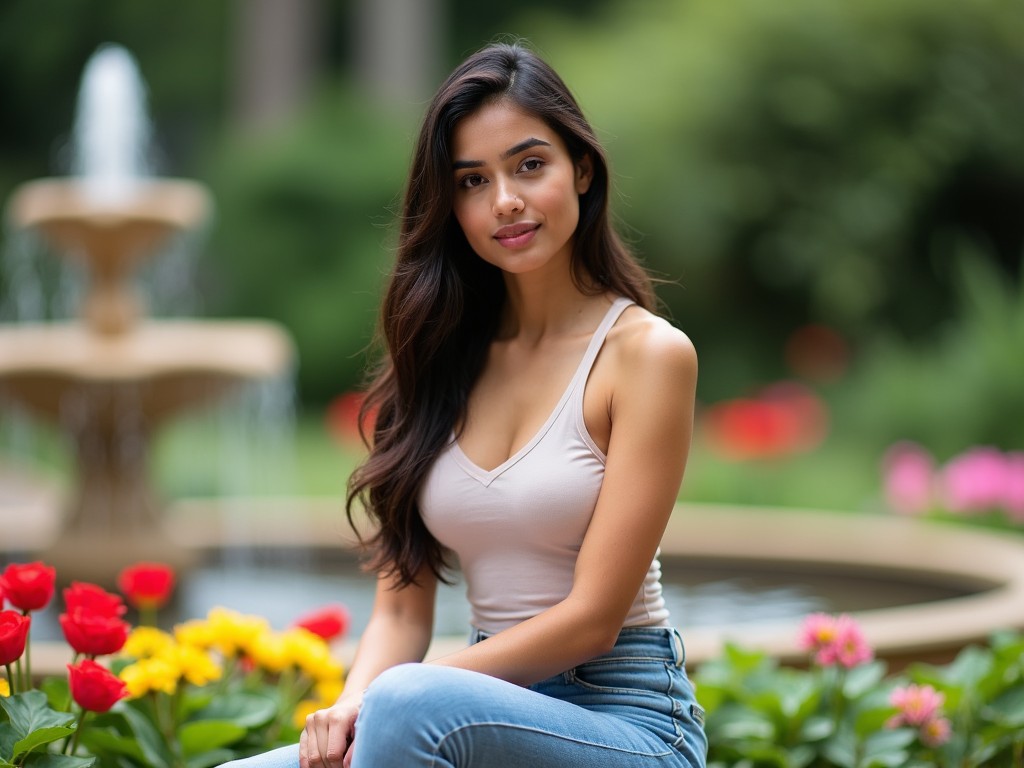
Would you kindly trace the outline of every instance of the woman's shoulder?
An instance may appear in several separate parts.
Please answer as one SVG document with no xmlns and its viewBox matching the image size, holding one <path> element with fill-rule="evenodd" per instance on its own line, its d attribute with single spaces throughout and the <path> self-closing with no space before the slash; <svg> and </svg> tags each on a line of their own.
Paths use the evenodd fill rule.
<svg viewBox="0 0 1024 768">
<path fill-rule="evenodd" d="M 607 349 L 620 370 L 645 375 L 692 375 L 696 374 L 697 356 L 693 343 L 685 333 L 663 318 L 637 305 L 631 305 L 625 309 L 609 333 L 606 341 Z"/>
</svg>

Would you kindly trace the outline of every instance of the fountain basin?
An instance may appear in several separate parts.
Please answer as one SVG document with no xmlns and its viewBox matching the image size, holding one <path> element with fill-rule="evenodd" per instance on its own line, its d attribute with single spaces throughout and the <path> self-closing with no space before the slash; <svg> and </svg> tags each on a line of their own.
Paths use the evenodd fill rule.
<svg viewBox="0 0 1024 768">
<path fill-rule="evenodd" d="M 912 661 L 948 662 L 967 644 L 985 642 L 996 629 L 1024 629 L 1024 537 L 907 518 L 819 511 L 737 507 L 729 505 L 681 504 L 671 517 L 661 544 L 668 577 L 671 563 L 713 565 L 719 572 L 732 570 L 755 583 L 784 576 L 795 583 L 826 577 L 859 585 L 859 599 L 851 613 L 862 626 L 877 655 L 897 669 Z M 172 535 L 185 547 L 207 549 L 228 543 L 252 547 L 325 547 L 334 542 L 346 548 L 354 543 L 338 500 L 280 500 L 251 501 L 228 500 L 212 505 L 205 501 L 183 501 L 174 506 Z M 696 665 L 720 654 L 726 642 L 763 650 L 791 664 L 806 661 L 796 642 L 802 616 L 754 623 L 739 615 L 718 624 L 686 627 L 686 617 L 681 617 L 689 662 Z M 464 635 L 435 637 L 432 656 L 464 645 Z M 239 509 L 250 524 L 239 530 Z M 891 594 L 898 589 L 907 592 L 909 602 Z M 912 595 L 921 590 L 932 595 L 922 601 Z"/>
<path fill-rule="evenodd" d="M 852 613 L 878 656 L 896 670 L 915 660 L 947 664 L 966 644 L 986 642 L 999 629 L 1024 629 L 1024 538 L 917 520 L 842 513 L 685 504 L 674 512 L 661 545 L 668 579 L 675 568 L 713 568 L 717 574 L 734 573 L 754 582 L 837 580 L 860 593 Z M 261 549 L 288 550 L 298 571 L 323 559 L 328 548 L 335 559 L 354 544 L 338 499 L 280 499 L 183 500 L 171 506 L 164 520 L 164 535 L 202 560 L 215 555 L 223 559 Z M 803 664 L 807 659 L 796 643 L 802 614 L 766 621 L 738 615 L 707 624 L 700 616 L 675 616 L 683 630 L 689 666 L 694 667 L 721 654 L 726 642 L 764 651 L 786 663 Z M 60 671 L 68 653 L 63 643 L 41 643 L 33 661 Z M 436 657 L 465 646 L 466 631 L 436 634 L 428 655 Z M 286 613 L 293 617 L 324 604 L 324 594 L 292 594 Z M 330 600 L 349 604 L 354 612 L 369 610 L 366 600 L 353 601 L 341 583 Z M 351 660 L 357 638 L 353 637 L 336 649 L 343 660 Z M 40 533 L 25 528 L 21 535 L 38 542 Z M 365 576 L 367 591 L 372 590 L 372 577 Z M 225 605 L 248 613 L 243 606 Z M 354 616 L 357 625 L 367 617 Z"/>
</svg>

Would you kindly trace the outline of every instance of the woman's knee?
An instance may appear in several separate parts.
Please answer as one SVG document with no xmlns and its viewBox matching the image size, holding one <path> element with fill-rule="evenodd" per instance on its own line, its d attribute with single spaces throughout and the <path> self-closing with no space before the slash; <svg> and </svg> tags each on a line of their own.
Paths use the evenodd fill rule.
<svg viewBox="0 0 1024 768">
<path fill-rule="evenodd" d="M 371 684 L 364 695 L 363 710 L 378 708 L 384 706 L 389 708 L 410 709 L 431 705 L 435 702 L 438 689 L 444 684 L 439 678 L 443 677 L 444 668 L 440 668 L 418 663 L 406 663 L 388 669 L 381 673 Z"/>
<path fill-rule="evenodd" d="M 360 715 L 361 721 L 378 720 L 393 726 L 407 719 L 417 723 L 435 720 L 441 712 L 454 717 L 465 706 L 475 710 L 478 697 L 484 693 L 481 689 L 496 681 L 481 674 L 459 669 L 425 664 L 407 663 L 390 668 L 379 675 L 366 690 Z"/>
</svg>

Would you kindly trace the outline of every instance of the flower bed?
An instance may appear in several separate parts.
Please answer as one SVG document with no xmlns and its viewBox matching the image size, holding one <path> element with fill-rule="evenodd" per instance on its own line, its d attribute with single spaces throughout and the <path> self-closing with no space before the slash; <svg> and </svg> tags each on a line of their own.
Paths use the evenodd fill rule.
<svg viewBox="0 0 1024 768">
<path fill-rule="evenodd" d="M 0 594 L 14 608 L 0 614 L 0 766 L 205 768 L 297 740 L 306 713 L 334 701 L 343 687 L 343 671 L 328 642 L 345 634 L 349 621 L 344 609 L 336 605 L 306 616 L 284 631 L 273 631 L 264 619 L 217 607 L 206 618 L 182 622 L 169 633 L 155 628 L 155 615 L 174 586 L 173 572 L 153 563 L 127 569 L 117 583 L 125 598 L 148 622 L 132 628 L 124 619 L 126 600 L 95 585 L 76 583 L 64 590 L 60 623 L 72 655 L 67 676 L 36 681 L 31 671 L 29 633 L 32 612 L 44 608 L 54 597 L 55 571 L 41 562 L 9 565 L 0 578 Z M 784 666 L 767 653 L 728 644 L 719 656 L 701 663 L 694 677 L 699 701 L 706 709 L 710 767 L 881 768 L 1010 768 L 1024 767 L 1024 634 L 997 632 L 986 646 L 970 645 L 948 666 L 913 664 L 890 675 L 885 662 L 876 660 L 858 624 L 848 616 L 812 615 L 805 620 L 797 642 L 807 655 L 807 667 Z"/>
<path fill-rule="evenodd" d="M 284 631 L 273 631 L 265 620 L 218 607 L 204 619 L 186 621 L 167 633 L 155 627 L 156 612 L 170 596 L 175 574 L 160 564 L 139 564 L 123 571 L 117 583 L 125 598 L 92 584 L 74 583 L 62 592 L 66 611 L 58 618 L 72 657 L 66 677 L 50 677 L 37 682 L 31 671 L 31 614 L 47 606 L 55 594 L 55 570 L 41 562 L 9 565 L 0 578 L 0 601 L 14 606 L 0 614 L 0 732 L 0 766 L 44 766 L 48 768 L 85 768 L 92 766 L 167 768 L 206 768 L 280 744 L 295 742 L 306 713 L 335 701 L 343 686 L 343 668 L 331 653 L 329 641 L 343 635 L 348 625 L 347 612 L 337 605 L 304 617 Z M 127 610 L 125 599 L 139 611 L 144 623 L 132 628 L 123 618 Z"/>
<path fill-rule="evenodd" d="M 1018 768 L 1024 764 L 1024 635 L 1009 632 L 996 634 L 987 647 L 968 646 L 949 666 L 914 664 L 898 675 L 888 675 L 885 662 L 875 660 L 859 628 L 849 617 L 814 614 L 805 620 L 799 643 L 810 656 L 807 669 L 781 666 L 763 652 L 750 652 L 729 644 L 721 657 L 701 665 L 695 679 L 698 698 L 707 711 L 706 730 L 709 741 L 709 768 L 732 766 L 795 768 Z"/>
</svg>

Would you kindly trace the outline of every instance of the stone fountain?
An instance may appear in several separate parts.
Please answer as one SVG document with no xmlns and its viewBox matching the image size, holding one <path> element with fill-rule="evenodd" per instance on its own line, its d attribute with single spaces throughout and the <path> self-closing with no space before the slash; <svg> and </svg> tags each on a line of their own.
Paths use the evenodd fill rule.
<svg viewBox="0 0 1024 768">
<path fill-rule="evenodd" d="M 149 318 L 133 283 L 140 265 L 156 256 L 172 237 L 201 227 L 212 215 L 209 192 L 195 181 L 150 177 L 140 165 L 148 146 L 148 130 L 137 67 L 125 49 L 108 45 L 93 55 L 83 77 L 75 129 L 76 176 L 31 181 L 16 189 L 7 204 L 8 229 L 34 231 L 51 250 L 82 265 L 89 281 L 79 318 L 63 321 L 0 324 L 0 411 L 18 409 L 51 424 L 68 437 L 75 459 L 75 477 L 62 511 L 60 530 L 39 555 L 73 578 L 109 582 L 118 569 L 135 560 L 154 559 L 185 566 L 187 549 L 173 544 L 163 524 L 163 506 L 150 480 L 149 447 L 159 427 L 183 412 L 210 405 L 248 382 L 266 380 L 288 374 L 294 353 L 290 339 L 280 328 L 268 322 Z"/>
</svg>

